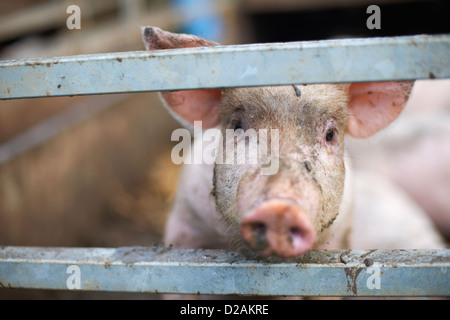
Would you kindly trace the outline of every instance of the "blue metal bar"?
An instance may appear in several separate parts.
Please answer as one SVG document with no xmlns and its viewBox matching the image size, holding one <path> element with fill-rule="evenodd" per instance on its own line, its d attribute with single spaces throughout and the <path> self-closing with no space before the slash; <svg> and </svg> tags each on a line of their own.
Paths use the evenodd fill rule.
<svg viewBox="0 0 450 320">
<path fill-rule="evenodd" d="M 270 44 L 262 44 L 169 50 L 98 54 L 0 62 L 0 99 L 131 92 L 271 85 L 287 84 L 406 80 L 411 79 L 450 78 L 450 35 L 335 40 Z"/>
<path fill-rule="evenodd" d="M 289 296 L 450 296 L 450 250 L 360 250 L 312 251 L 299 258 L 290 260 L 270 259 L 262 259 L 246 256 L 240 253 L 217 250 L 183 250 L 159 247 L 84 248 L 1 247 L 0 252 L 0 286 L 8 288 L 69 289 L 75 290 L 200 294 L 276 295 Z"/>
</svg>

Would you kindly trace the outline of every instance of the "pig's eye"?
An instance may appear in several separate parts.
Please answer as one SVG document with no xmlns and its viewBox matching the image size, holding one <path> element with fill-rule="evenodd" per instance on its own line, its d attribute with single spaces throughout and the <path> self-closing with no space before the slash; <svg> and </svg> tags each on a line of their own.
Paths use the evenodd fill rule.
<svg viewBox="0 0 450 320">
<path fill-rule="evenodd" d="M 333 141 L 335 136 L 335 132 L 334 129 L 328 129 L 326 133 L 326 137 L 325 137 L 327 142 L 331 142 Z"/>
<path fill-rule="evenodd" d="M 233 129 L 234 130 L 243 129 L 242 122 L 242 121 L 238 119 L 235 119 L 231 121 L 231 125 Z"/>
</svg>

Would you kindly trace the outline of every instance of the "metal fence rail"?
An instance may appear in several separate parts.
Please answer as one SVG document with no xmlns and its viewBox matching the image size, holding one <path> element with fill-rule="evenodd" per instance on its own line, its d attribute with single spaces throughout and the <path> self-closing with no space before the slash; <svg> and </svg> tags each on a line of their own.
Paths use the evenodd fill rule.
<svg viewBox="0 0 450 320">
<path fill-rule="evenodd" d="M 450 250 L 359 250 L 313 251 L 299 258 L 287 261 L 273 259 L 265 260 L 247 257 L 242 254 L 217 250 L 183 250 L 159 247 L 84 248 L 2 247 L 0 251 L 0 286 L 12 288 L 69 289 L 78 290 L 205 294 L 272 295 L 291 296 L 450 296 Z"/>
<path fill-rule="evenodd" d="M 0 99 L 128 92 L 231 87 L 264 85 L 341 82 L 376 81 L 439 78 L 450 78 L 450 35 L 416 36 L 384 38 L 355 39 L 230 46 L 139 52 L 112 53 L 0 62 Z"/>
</svg>

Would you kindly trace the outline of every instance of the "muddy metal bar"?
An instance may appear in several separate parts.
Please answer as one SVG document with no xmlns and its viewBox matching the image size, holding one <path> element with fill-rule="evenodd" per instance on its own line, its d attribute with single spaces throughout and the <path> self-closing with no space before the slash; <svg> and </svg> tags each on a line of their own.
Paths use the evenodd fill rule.
<svg viewBox="0 0 450 320">
<path fill-rule="evenodd" d="M 217 250 L 183 250 L 160 247 L 83 248 L 0 247 L 0 286 L 9 288 L 63 289 L 80 290 L 168 293 L 308 296 L 450 296 L 450 250 L 359 250 L 313 251 L 300 258 L 288 261 L 274 260 L 264 260 L 248 257 L 240 253 Z"/>
<path fill-rule="evenodd" d="M 381 81 L 438 78 L 450 78 L 450 35 L 422 36 L 334 40 L 269 44 L 261 44 L 168 50 L 97 54 L 36 59 L 4 61 L 0 63 L 0 99 L 130 92 L 229 87 L 266 85 L 372 81 Z"/>
</svg>

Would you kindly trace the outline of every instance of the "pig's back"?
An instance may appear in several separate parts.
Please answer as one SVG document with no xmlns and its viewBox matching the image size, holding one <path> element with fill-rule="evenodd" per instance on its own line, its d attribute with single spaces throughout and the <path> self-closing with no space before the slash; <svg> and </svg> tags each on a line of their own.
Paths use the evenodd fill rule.
<svg viewBox="0 0 450 320">
<path fill-rule="evenodd" d="M 354 203 L 353 232 L 351 244 L 353 249 L 428 249 L 445 248 L 445 243 L 426 213 L 402 190 L 393 183 L 377 175 L 364 172 L 354 172 Z"/>
</svg>

